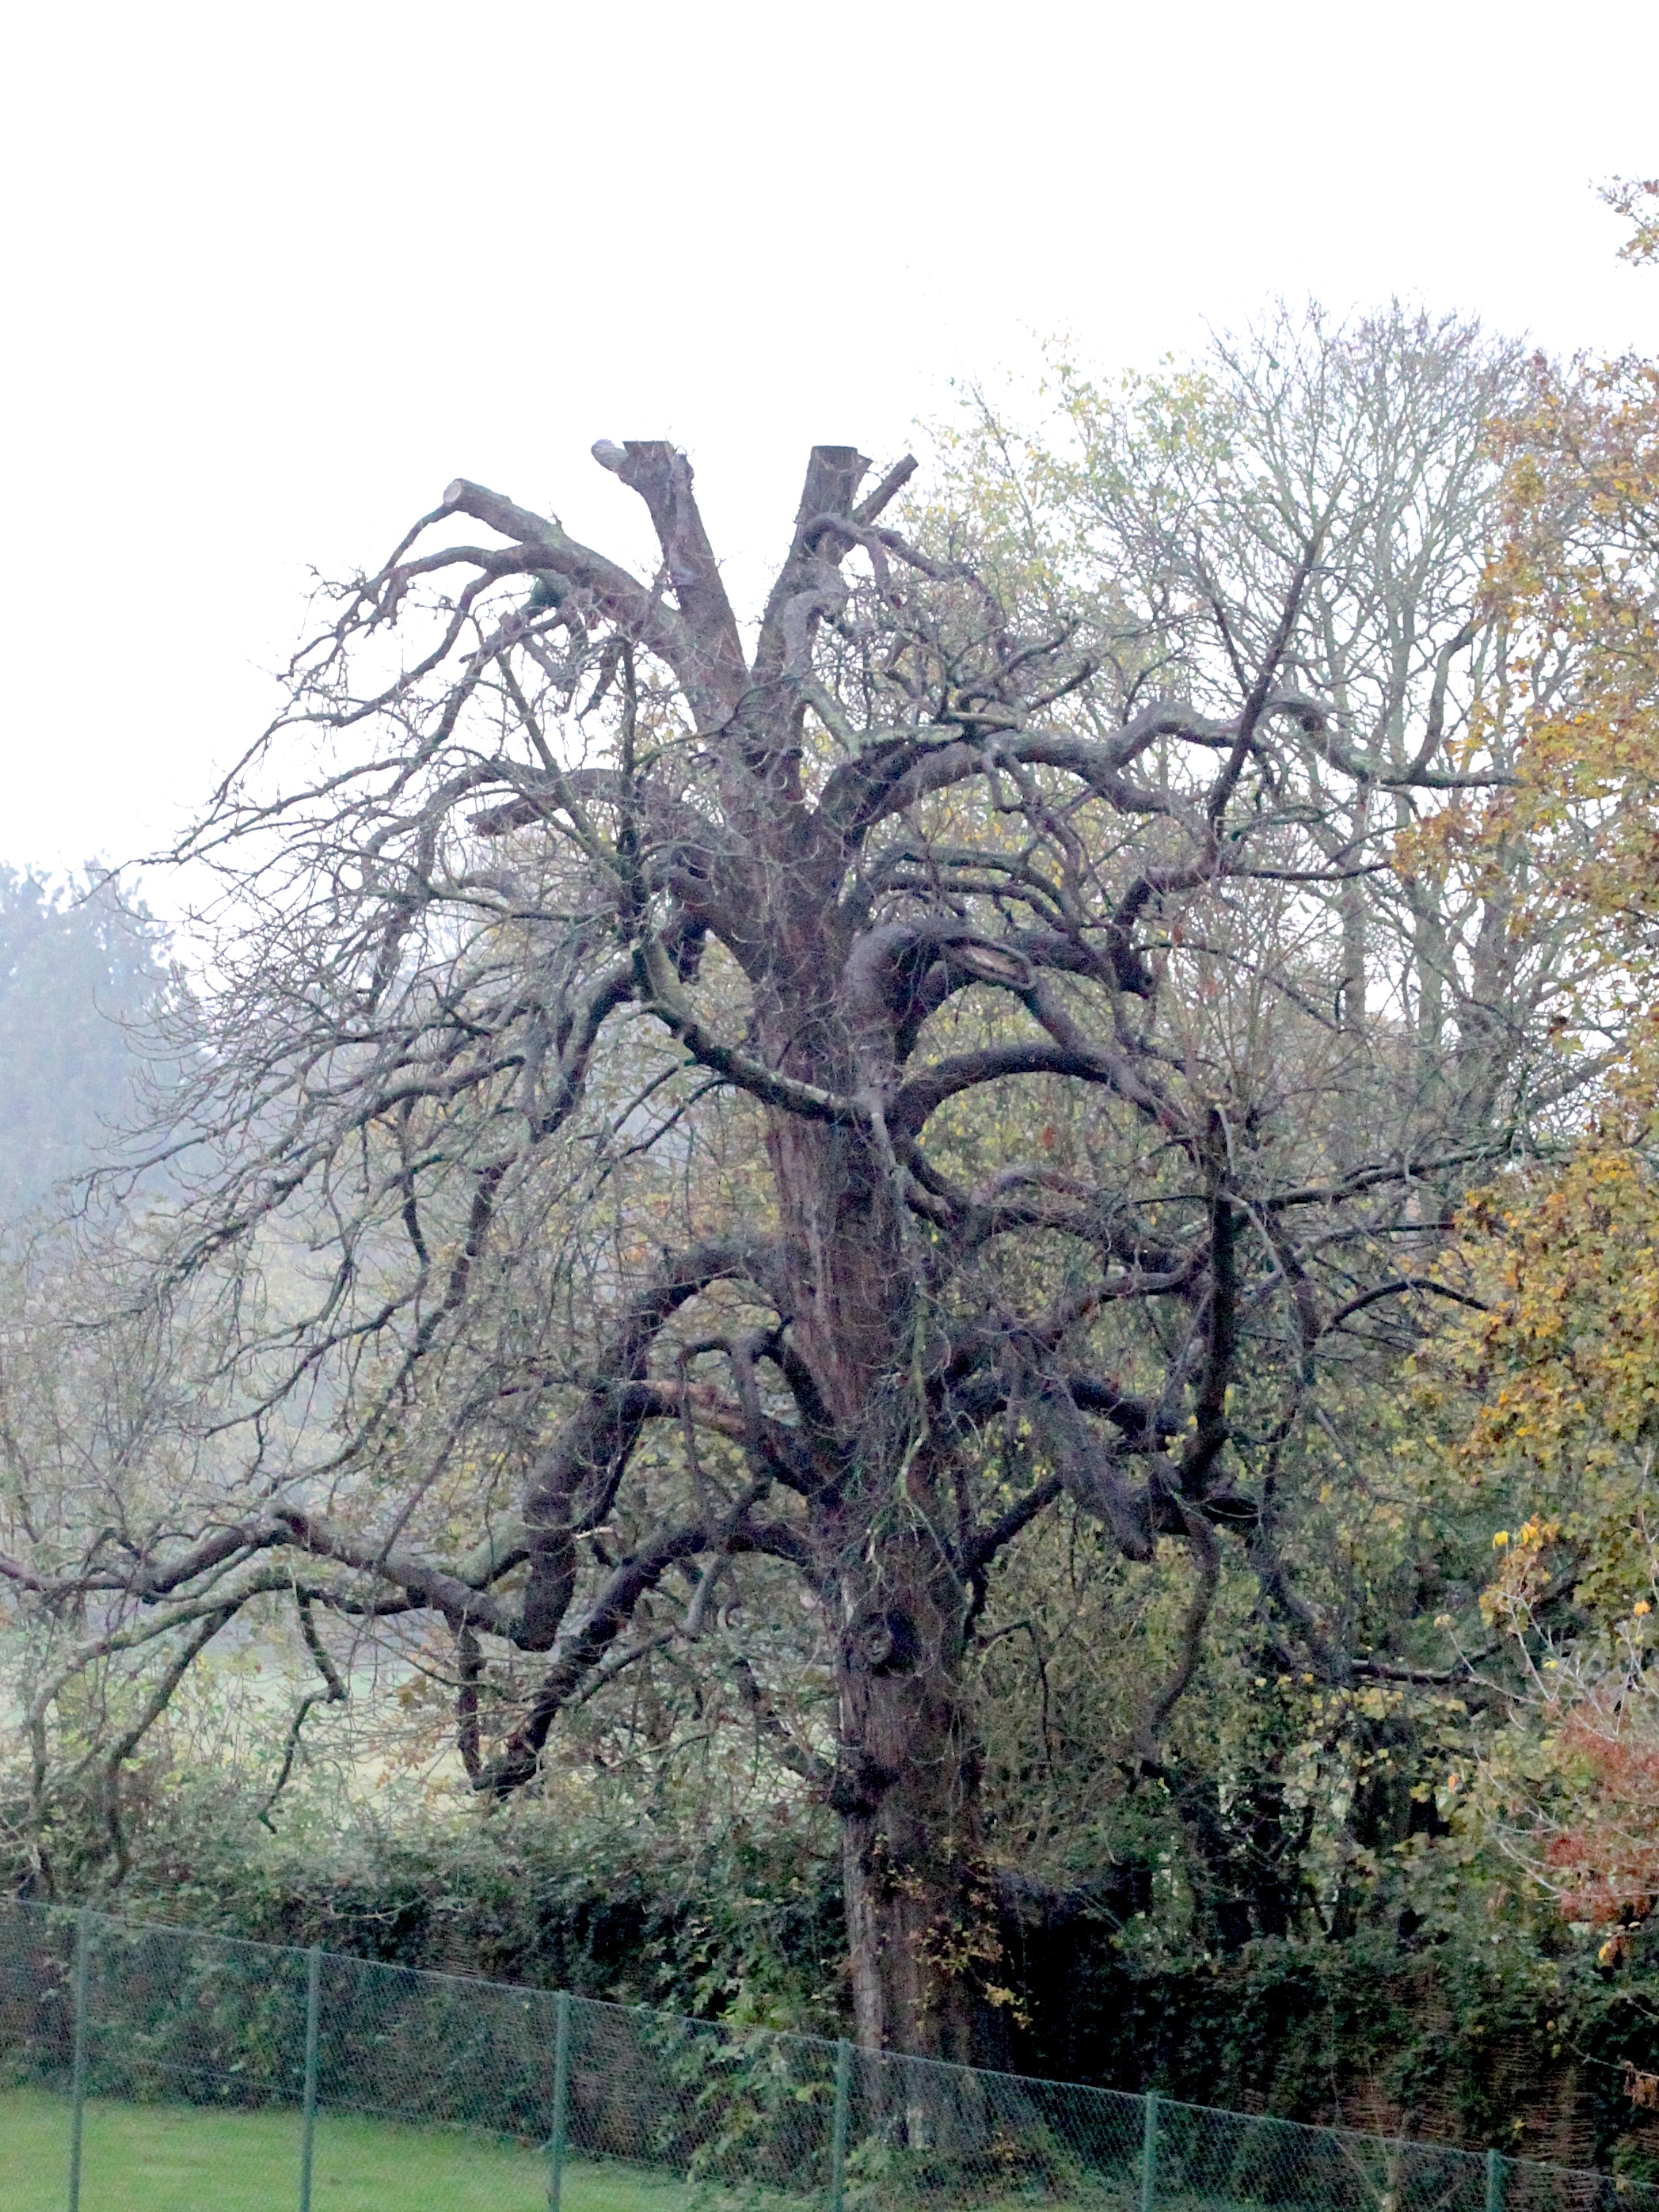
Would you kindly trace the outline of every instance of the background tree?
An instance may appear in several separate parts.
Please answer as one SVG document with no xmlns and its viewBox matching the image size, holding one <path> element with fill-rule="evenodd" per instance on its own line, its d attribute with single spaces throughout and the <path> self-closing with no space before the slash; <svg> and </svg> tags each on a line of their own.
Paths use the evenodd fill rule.
<svg viewBox="0 0 1659 2212">
<path fill-rule="evenodd" d="M 147 1064 L 143 1048 L 152 1016 L 173 988 L 159 933 L 142 912 L 124 904 L 113 879 L 90 873 L 84 884 L 52 887 L 37 876 L 0 866 L 0 1217 L 15 1222 L 39 1205 L 55 1184 L 106 1158 L 115 1132 L 142 1119 Z"/>
<path fill-rule="evenodd" d="M 1345 1120 L 1385 1112 L 1418 1148 L 1414 1215 L 1389 1224 L 1395 1265 L 1353 1280 L 1354 1305 L 1316 1344 L 1317 1391 L 1279 1449 L 1273 1486 L 1280 1548 L 1321 1620 L 1317 1643 L 1291 1639 L 1244 1591 L 1232 1635 L 1214 1650 L 1277 1714 L 1230 1709 L 1165 1767 L 1195 1883 L 1215 1895 L 1223 1948 L 1283 1924 L 1285 1895 L 1339 1931 L 1398 1892 L 1376 1870 L 1437 1820 L 1433 1800 L 1462 1663 L 1435 1624 L 1450 1607 L 1473 1612 L 1487 1534 L 1462 1498 L 1402 1483 L 1404 1364 L 1455 1308 L 1430 1312 L 1432 1250 L 1470 1186 L 1470 1149 L 1528 1153 L 1582 1116 L 1628 1030 L 1629 1000 L 1606 992 L 1606 929 L 1563 864 L 1590 814 L 1552 784 L 1548 821 L 1531 767 L 1536 733 L 1582 679 L 1583 638 L 1521 653 L 1522 616 L 1488 581 L 1503 526 L 1505 470 L 1493 427 L 1528 405 L 1534 374 L 1518 349 L 1464 323 L 1395 309 L 1344 325 L 1281 310 L 1189 367 L 1105 388 L 1060 363 L 1050 419 L 1020 432 L 982 400 L 951 453 L 959 504 L 981 519 L 986 563 L 1027 611 L 1086 601 L 1103 629 L 1135 641 L 1142 665 L 1200 701 L 1218 700 L 1303 546 L 1323 534 L 1284 655 L 1304 690 L 1334 704 L 1328 727 L 1284 738 L 1328 871 L 1305 895 L 1321 906 L 1324 963 L 1298 979 L 1332 1037 L 1329 1143 L 1348 1141 Z M 1448 1274 L 1439 1289 L 1478 1299 L 1473 1283 Z M 1218 1731 L 1237 1751 L 1217 1761 Z"/>
<path fill-rule="evenodd" d="M 1198 700 L 1223 697 L 1241 660 L 1255 654 L 1305 548 L 1318 544 L 1284 654 L 1290 677 L 1333 708 L 1328 725 L 1299 738 L 1297 775 L 1314 793 L 1331 878 L 1322 894 L 1340 921 L 1341 964 L 1331 979 L 1330 1014 L 1363 1051 L 1387 1034 L 1401 1091 L 1412 1091 L 1427 1126 L 1487 1137 L 1515 1112 L 1518 1085 L 1528 1089 L 1525 1124 L 1583 1085 L 1589 1070 L 1546 1062 L 1541 1100 L 1537 1045 L 1569 1018 L 1587 1030 L 1595 1016 L 1577 983 L 1594 966 L 1588 912 L 1540 881 L 1537 820 L 1513 818 L 1522 756 L 1580 670 L 1583 639 L 1562 634 L 1520 653 L 1516 600 L 1488 587 L 1503 520 L 1504 462 L 1495 426 L 1522 416 L 1548 372 L 1475 325 L 1398 307 L 1345 324 L 1279 308 L 1241 338 L 1222 337 L 1191 367 L 1107 388 L 1059 362 L 1053 417 L 1019 435 L 986 404 L 956 447 L 961 492 L 994 520 L 997 570 L 1036 596 L 1086 593 L 1103 620 L 1138 640 L 1142 682 L 1170 683 Z M 1571 792 L 1558 790 L 1561 822 L 1580 819 Z M 1491 773 L 1460 780 L 1465 759 L 1486 761 Z"/>
<path fill-rule="evenodd" d="M 1455 1263 L 1487 1310 L 1449 1330 L 1426 1370 L 1425 1406 L 1440 1425 L 1447 1480 L 1497 1523 L 1498 1573 L 1484 1601 L 1492 1671 L 1508 1684 L 1504 1726 L 1480 1747 L 1471 1829 L 1497 1839 L 1571 1918 L 1627 1923 L 1645 1918 L 1659 1893 L 1649 1847 L 1656 1767 L 1650 1645 L 1659 1343 L 1653 1252 L 1659 1214 L 1654 1171 L 1656 895 L 1659 893 L 1659 368 L 1632 356 L 1607 364 L 1534 362 L 1522 401 L 1501 422 L 1496 447 L 1505 465 L 1501 533 L 1486 581 L 1487 601 L 1508 623 L 1516 665 L 1554 664 L 1566 679 L 1531 712 L 1516 787 L 1470 812 L 1457 831 L 1473 854 L 1522 831 L 1595 935 L 1597 957 L 1582 988 L 1591 1017 L 1624 1022 L 1626 1045 L 1565 1156 L 1516 1168 L 1474 1197 L 1461 1222 Z M 1607 197 L 1638 223 L 1629 258 L 1651 258 L 1653 184 L 1617 188 Z M 1577 1022 L 1562 1038 L 1570 1053 L 1582 1042 Z"/>
</svg>

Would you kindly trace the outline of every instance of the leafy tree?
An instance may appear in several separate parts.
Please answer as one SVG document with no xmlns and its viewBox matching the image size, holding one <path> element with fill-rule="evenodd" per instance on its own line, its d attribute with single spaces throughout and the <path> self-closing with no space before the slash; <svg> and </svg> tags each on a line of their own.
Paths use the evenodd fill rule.
<svg viewBox="0 0 1659 2212">
<path fill-rule="evenodd" d="M 1655 1170 L 1653 983 L 1659 896 L 1659 368 L 1634 356 L 1609 363 L 1534 364 L 1525 399 L 1497 426 L 1505 471 L 1501 534 L 1486 580 L 1487 603 L 1509 627 L 1512 664 L 1562 672 L 1531 713 L 1514 787 L 1469 810 L 1455 833 L 1472 858 L 1524 836 L 1542 866 L 1520 922 L 1565 894 L 1597 949 L 1559 1043 L 1566 1058 L 1582 1050 L 1585 1032 L 1607 1023 L 1623 1035 L 1571 1145 L 1547 1162 L 1517 1165 L 1470 1200 L 1446 1264 L 1480 1305 L 1444 1335 L 1425 1369 L 1424 1408 L 1438 1423 L 1449 1486 L 1492 1528 L 1498 1571 L 1484 1596 L 1486 1670 L 1504 1686 L 1500 1725 L 1468 1764 L 1480 1780 L 1463 1816 L 1577 1921 L 1627 1923 L 1646 1917 L 1659 1894 L 1650 1838 L 1659 1757 L 1650 1632 L 1659 1503 L 1653 1480 L 1659 1443 L 1659 1188 Z M 1638 225 L 1629 258 L 1652 258 L 1651 183 L 1608 195 Z"/>
<path fill-rule="evenodd" d="M 1462 1473 L 1504 1485 L 1518 1506 L 1585 1540 L 1596 1572 L 1611 1572 L 1640 1502 L 1655 1437 L 1656 1315 L 1653 1286 L 1654 963 L 1659 933 L 1659 365 L 1635 356 L 1562 369 L 1535 361 L 1522 403 L 1498 425 L 1497 450 L 1505 466 L 1500 538 L 1486 580 L 1486 602 L 1506 624 L 1515 667 L 1554 666 L 1561 677 L 1531 708 L 1514 785 L 1468 809 L 1459 831 L 1474 857 L 1521 834 L 1539 857 L 1538 879 L 1516 926 L 1544 901 L 1571 906 L 1597 953 L 1559 1017 L 1563 1060 L 1580 1054 L 1586 1030 L 1610 1026 L 1619 1047 L 1601 1066 L 1570 1155 L 1512 1174 L 1475 1197 L 1462 1222 L 1459 1259 L 1490 1310 L 1448 1340 L 1442 1373 L 1468 1386 L 1472 1414 L 1455 1452 Z M 1659 187 L 1617 187 L 1608 197 L 1638 222 L 1632 258 L 1651 258 L 1640 210 Z"/>
<path fill-rule="evenodd" d="M 1644 1919 L 1659 1902 L 1659 1710 L 1650 1643 L 1654 1600 L 1659 1593 L 1659 1538 L 1638 1519 L 1620 1548 L 1642 1555 L 1638 1589 L 1595 1635 L 1558 1609 L 1560 1585 L 1576 1581 L 1574 1549 L 1557 1523 L 1532 1518 L 1513 1531 L 1498 1531 L 1503 1568 L 1485 1596 L 1484 1610 L 1513 1651 L 1522 1685 L 1505 1725 L 1480 1762 L 1473 1814 L 1537 1886 L 1555 1899 L 1565 1917 L 1618 1929 Z M 1603 1962 L 1616 1960 L 1623 1944 L 1616 1932 L 1601 1946 Z"/>
<path fill-rule="evenodd" d="M 1659 179 L 1616 179 L 1601 194 L 1608 205 L 1632 222 L 1632 233 L 1620 250 L 1620 258 L 1639 264 L 1659 259 Z"/>
</svg>

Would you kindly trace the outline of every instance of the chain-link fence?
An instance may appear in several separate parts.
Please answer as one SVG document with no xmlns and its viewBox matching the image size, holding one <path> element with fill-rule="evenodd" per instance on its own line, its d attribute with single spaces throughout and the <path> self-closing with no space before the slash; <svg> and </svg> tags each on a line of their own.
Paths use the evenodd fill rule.
<svg viewBox="0 0 1659 2212">
<path fill-rule="evenodd" d="M 1659 2212 L 1659 2191 L 1595 2173 L 1198 2107 L 1164 2099 L 951 2067 L 805 2037 L 743 2030 L 560 1995 L 40 1906 L 0 1910 L 0 2209 L 18 2212 L 398 2212 L 402 2206 L 505 2212 L 678 2212 L 679 2206 L 743 2204 L 757 2212 L 956 2212 L 1038 2205 L 1100 2212 L 1304 2206 L 1329 2212 L 1578 2212 L 1619 2205 Z"/>
</svg>

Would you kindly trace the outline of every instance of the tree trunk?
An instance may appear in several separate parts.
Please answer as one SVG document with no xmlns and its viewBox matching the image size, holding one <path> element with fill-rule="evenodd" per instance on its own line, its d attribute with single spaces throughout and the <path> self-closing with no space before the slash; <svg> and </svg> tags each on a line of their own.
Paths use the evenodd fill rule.
<svg viewBox="0 0 1659 2212">
<path fill-rule="evenodd" d="M 981 1855 L 978 1800 L 981 1760 L 962 1698 L 963 1599 L 953 1577 L 927 1554 L 927 1537 L 893 1535 L 866 1548 L 862 1572 L 845 1581 L 838 1665 L 839 1741 L 832 1801 L 842 1818 L 843 1891 L 857 2041 L 863 2046 L 981 2066 L 1007 2065 L 1006 2018 L 986 1996 L 1000 1960 L 994 1905 Z"/>
<path fill-rule="evenodd" d="M 868 1133 L 779 1114 L 771 1118 L 767 1146 L 792 1273 L 792 1339 L 811 1373 L 834 1440 L 814 1517 L 823 1589 L 833 1592 L 838 1715 L 833 1803 L 842 1818 L 844 1897 L 857 2039 L 860 2045 L 978 2065 L 1006 2065 L 1006 2024 L 983 1992 L 998 1954 L 994 1911 L 982 1874 L 978 1821 L 979 1753 L 965 1716 L 961 1675 L 969 1591 L 950 1561 L 949 1447 L 931 1436 L 915 1382 L 926 1322 L 903 1251 L 900 1201 L 889 1168 Z M 826 1087 L 851 1089 L 857 1080 L 852 1052 L 802 1050 L 808 1016 L 781 1025 L 774 1062 Z"/>
</svg>

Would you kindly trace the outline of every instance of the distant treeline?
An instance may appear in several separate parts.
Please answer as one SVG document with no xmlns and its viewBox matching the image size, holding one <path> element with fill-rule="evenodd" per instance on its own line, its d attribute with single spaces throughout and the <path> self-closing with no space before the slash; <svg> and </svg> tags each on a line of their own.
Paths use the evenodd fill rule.
<svg viewBox="0 0 1659 2212">
<path fill-rule="evenodd" d="M 115 879 L 94 869 L 64 884 L 0 864 L 0 1218 L 14 1224 L 38 1206 L 54 1186 L 85 1170 L 109 1152 L 112 1133 L 130 1127 L 141 1111 L 143 1077 L 155 1069 L 153 1018 L 173 985 L 163 933 L 143 910 L 124 901 Z"/>
</svg>

